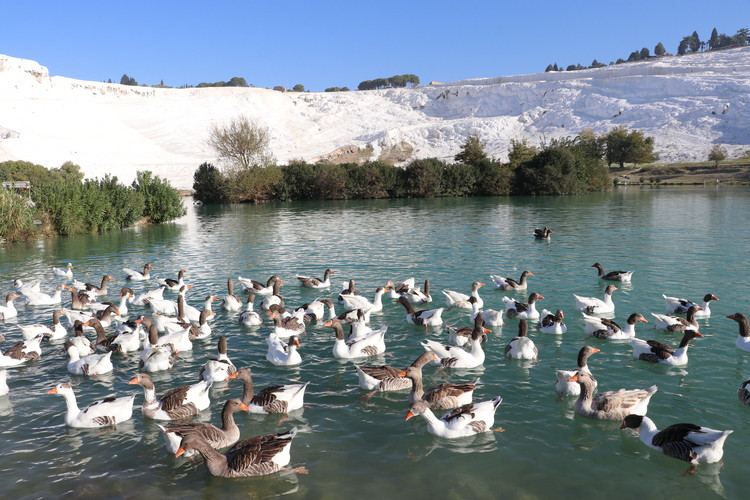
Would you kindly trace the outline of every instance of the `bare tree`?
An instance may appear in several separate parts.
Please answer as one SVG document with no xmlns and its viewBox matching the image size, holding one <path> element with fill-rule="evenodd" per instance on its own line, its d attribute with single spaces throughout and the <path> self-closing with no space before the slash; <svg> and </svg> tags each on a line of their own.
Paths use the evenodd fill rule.
<svg viewBox="0 0 750 500">
<path fill-rule="evenodd" d="M 242 115 L 232 119 L 225 125 L 213 124 L 209 132 L 208 144 L 217 154 L 228 172 L 248 170 L 253 167 L 264 167 L 273 163 L 274 159 L 269 147 L 270 141 L 270 135 L 268 129 L 255 123 L 246 116 Z"/>
</svg>

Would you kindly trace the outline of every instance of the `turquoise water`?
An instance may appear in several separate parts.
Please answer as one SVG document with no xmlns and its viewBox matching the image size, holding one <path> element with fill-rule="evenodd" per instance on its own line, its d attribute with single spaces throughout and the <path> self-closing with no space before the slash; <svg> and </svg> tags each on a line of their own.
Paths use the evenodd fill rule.
<svg viewBox="0 0 750 500">
<path fill-rule="evenodd" d="M 724 316 L 747 311 L 750 190 L 746 188 L 625 188 L 610 193 L 576 197 L 492 198 L 276 204 L 259 206 L 191 207 L 187 216 L 175 223 L 78 238 L 62 238 L 0 248 L 0 283 L 10 292 L 13 279 L 43 278 L 46 291 L 57 283 L 50 270 L 72 261 L 76 278 L 96 283 L 105 272 L 115 275 L 114 290 L 125 284 L 122 267 L 140 268 L 150 261 L 155 276 L 172 277 L 183 267 L 192 286 L 187 302 L 200 307 L 206 294 L 225 295 L 227 278 L 241 276 L 264 280 L 274 273 L 286 280 L 282 292 L 288 305 L 299 305 L 320 296 L 333 296 L 342 282 L 355 278 L 358 290 L 369 297 L 388 280 L 430 279 L 435 307 L 444 305 L 440 289 L 467 291 L 475 279 L 489 284 L 480 290 L 486 307 L 500 309 L 505 294 L 521 299 L 534 290 L 546 296 L 539 306 L 564 309 L 569 332 L 560 337 L 529 330 L 540 351 L 537 363 L 504 359 L 503 347 L 518 331 L 514 320 L 489 335 L 484 366 L 473 370 L 424 371 L 426 384 L 482 378 L 473 398 L 477 401 L 503 395 L 495 423 L 506 431 L 451 441 L 433 437 L 420 417 L 404 422 L 407 393 L 378 394 L 364 403 L 353 364 L 332 359 L 333 330 L 313 323 L 301 339 L 302 366 L 294 368 L 272 367 L 264 358 L 270 322 L 252 329 L 238 326 L 235 313 L 218 312 L 213 337 L 180 356 L 173 371 L 154 374 L 157 393 L 196 380 L 199 367 L 214 353 L 219 334 L 227 335 L 232 362 L 252 368 L 256 386 L 310 381 L 304 409 L 287 417 L 237 414 L 244 437 L 299 427 L 292 449 L 292 467 L 306 466 L 310 474 L 231 480 L 210 477 L 203 465 L 168 455 L 156 423 L 141 416 L 142 391 L 126 383 L 137 373 L 137 357 L 115 359 L 115 372 L 99 377 L 69 376 L 60 343 L 44 343 L 41 361 L 7 371 L 11 394 L 0 398 L 0 480 L 7 498 L 67 497 L 212 498 L 221 496 L 258 498 L 281 494 L 309 498 L 544 498 L 595 495 L 604 499 L 679 495 L 684 498 L 739 497 L 747 483 L 744 455 L 749 445 L 750 409 L 737 402 L 737 387 L 750 376 L 750 354 L 736 349 L 737 324 Z M 721 429 L 735 429 L 725 445 L 724 466 L 700 464 L 694 476 L 681 477 L 687 465 L 647 449 L 631 431 L 620 431 L 618 422 L 593 421 L 573 415 L 574 398 L 560 399 L 554 391 L 555 369 L 574 369 L 577 351 L 586 343 L 602 349 L 588 361 L 602 391 L 659 385 L 648 412 L 659 427 L 686 421 Z M 633 282 L 615 291 L 616 319 L 623 322 L 631 312 L 665 312 L 662 294 L 698 299 L 708 292 L 716 294 L 712 318 L 699 320 L 704 337 L 693 342 L 687 367 L 667 368 L 633 360 L 629 344 L 586 338 L 572 295 L 601 296 L 605 287 L 590 266 L 597 260 L 606 270 L 635 270 Z M 108 430 L 72 430 L 63 425 L 64 399 L 44 393 L 61 381 L 72 381 L 80 405 L 111 395 L 138 393 L 133 419 Z M 386 355 L 367 362 L 405 367 L 422 352 L 421 339 L 448 339 L 444 329 L 424 329 L 407 324 L 403 307 L 384 298 L 384 312 L 373 314 L 371 326 L 389 325 Z M 18 299 L 19 319 L 0 323 L 6 348 L 22 336 L 16 325 L 50 321 L 52 307 L 25 308 Z M 525 268 L 534 273 L 528 292 L 514 294 L 493 290 L 490 274 L 518 277 Z M 296 285 L 295 274 L 321 275 L 327 266 L 335 269 L 333 293 L 303 289 Z M 199 419 L 217 423 L 224 400 L 242 395 L 240 384 L 212 388 L 212 406 Z M 680 339 L 652 330 L 653 322 L 638 325 L 638 336 L 677 344 Z M 470 325 L 467 311 L 451 309 L 443 314 L 448 324 Z M 554 229 L 551 242 L 533 240 L 533 228 L 546 225 Z M 144 282 L 131 284 L 137 293 L 156 285 Z"/>
</svg>

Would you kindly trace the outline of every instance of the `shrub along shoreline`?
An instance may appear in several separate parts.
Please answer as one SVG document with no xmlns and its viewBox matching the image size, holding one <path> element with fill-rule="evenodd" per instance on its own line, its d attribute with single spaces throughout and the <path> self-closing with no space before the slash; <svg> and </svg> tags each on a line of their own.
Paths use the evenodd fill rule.
<svg viewBox="0 0 750 500">
<path fill-rule="evenodd" d="M 517 195 L 549 195 L 578 194 L 609 189 L 613 186 L 603 155 L 603 141 L 591 135 L 583 134 L 575 138 L 553 141 L 539 150 L 522 142 L 512 141 L 508 164 L 487 157 L 478 138 L 470 137 L 452 163 L 433 158 L 413 160 L 403 168 L 382 161 L 372 161 L 361 164 L 313 164 L 297 161 L 282 166 L 274 165 L 229 169 L 224 171 L 209 163 L 202 163 L 194 174 L 194 198 L 203 203 L 238 203 L 247 202 L 351 199 L 409 198 Z"/>
<path fill-rule="evenodd" d="M 148 171 L 139 171 L 130 187 L 120 184 L 115 176 L 106 175 L 103 179 L 84 179 L 79 167 L 69 162 L 57 169 L 49 169 L 29 162 L 17 161 L 0 162 L 0 181 L 30 181 L 32 188 L 26 191 L 18 191 L 14 189 L 0 189 L 0 240 L 11 241 L 25 240 L 40 236 L 64 235 L 69 236 L 130 227 L 143 220 L 155 223 L 167 222 L 183 216 L 186 212 L 178 192 L 166 181 Z"/>
</svg>

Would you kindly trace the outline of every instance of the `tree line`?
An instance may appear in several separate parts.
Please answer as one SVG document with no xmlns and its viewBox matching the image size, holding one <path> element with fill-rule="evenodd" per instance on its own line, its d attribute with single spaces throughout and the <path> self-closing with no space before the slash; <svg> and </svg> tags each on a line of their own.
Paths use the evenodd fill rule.
<svg viewBox="0 0 750 500">
<path fill-rule="evenodd" d="M 420 81 L 418 76 L 413 74 L 406 74 L 402 75 L 395 75 L 389 78 L 379 78 L 372 80 L 361 81 L 358 86 L 358 90 L 370 90 L 391 87 L 405 87 L 409 84 L 415 85 L 419 85 Z"/>
<path fill-rule="evenodd" d="M 686 36 L 678 43 L 677 55 L 683 55 L 690 53 L 702 52 L 706 50 L 716 50 L 746 46 L 750 44 L 750 31 L 745 28 L 739 29 L 735 35 L 731 36 L 724 34 L 719 34 L 716 28 L 714 28 L 708 41 L 701 41 L 698 34 L 695 30 L 691 35 Z M 653 49 L 653 56 L 647 47 L 631 52 L 627 60 L 619 58 L 614 62 L 608 64 L 613 65 L 649 59 L 653 57 L 659 57 L 670 55 L 660 41 Z M 579 63 L 575 65 L 571 64 L 564 68 L 556 63 L 550 64 L 546 67 L 545 72 L 558 71 L 573 71 L 607 66 L 594 59 L 590 66 L 583 66 Z"/>
<path fill-rule="evenodd" d="M 484 144 L 478 136 L 469 136 L 452 162 L 433 158 L 412 160 L 404 168 L 380 161 L 337 164 L 294 161 L 284 165 L 277 165 L 268 151 L 268 131 L 244 118 L 237 118 L 227 127 L 214 126 L 209 142 L 223 164 L 222 169 L 210 163 L 201 163 L 194 175 L 194 197 L 204 203 L 230 203 L 274 201 L 383 198 L 406 198 L 546 194 L 578 194 L 609 189 L 612 185 L 608 166 L 651 162 L 657 159 L 653 151 L 654 140 L 639 131 L 618 127 L 605 134 L 597 135 L 587 130 L 572 138 L 557 139 L 536 147 L 524 141 L 511 141 L 507 163 L 487 156 Z M 234 150 L 237 144 L 252 144 L 257 145 L 245 151 Z M 251 138 L 238 139 L 235 132 L 240 131 Z"/>
<path fill-rule="evenodd" d="M 128 227 L 144 219 L 156 223 L 165 222 L 183 216 L 185 212 L 179 193 L 166 181 L 148 171 L 139 171 L 130 187 L 119 183 L 117 177 L 108 174 L 102 179 L 84 179 L 79 166 L 68 161 L 57 169 L 48 169 L 40 165 L 22 161 L 8 161 L 0 163 L 0 181 L 30 181 L 31 189 L 19 193 L 12 189 L 0 189 L 0 239 L 11 240 L 21 240 L 43 235 L 78 235 Z"/>
</svg>

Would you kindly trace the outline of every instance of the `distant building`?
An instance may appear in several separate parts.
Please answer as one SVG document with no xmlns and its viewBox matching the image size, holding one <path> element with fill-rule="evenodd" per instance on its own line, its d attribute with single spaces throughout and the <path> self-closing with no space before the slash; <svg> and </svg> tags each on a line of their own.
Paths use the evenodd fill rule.
<svg viewBox="0 0 750 500">
<path fill-rule="evenodd" d="M 30 181 L 2 181 L 2 187 L 6 189 L 17 189 L 21 191 L 25 191 L 31 188 L 31 184 Z"/>
</svg>

